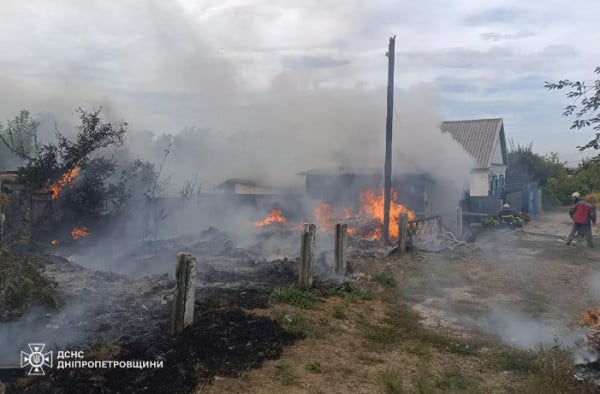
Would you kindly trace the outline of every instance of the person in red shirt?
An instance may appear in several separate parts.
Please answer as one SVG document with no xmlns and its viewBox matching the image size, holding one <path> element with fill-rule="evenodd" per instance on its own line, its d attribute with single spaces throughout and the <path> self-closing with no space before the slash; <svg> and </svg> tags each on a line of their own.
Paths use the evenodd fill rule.
<svg viewBox="0 0 600 394">
<path fill-rule="evenodd" d="M 580 201 L 570 208 L 569 213 L 574 222 L 573 227 L 568 237 L 566 244 L 570 245 L 577 232 L 585 236 L 585 238 L 589 247 L 593 247 L 592 234 L 591 225 L 596 223 L 596 219 L 595 200 L 593 196 L 589 196 L 585 202 Z"/>
</svg>

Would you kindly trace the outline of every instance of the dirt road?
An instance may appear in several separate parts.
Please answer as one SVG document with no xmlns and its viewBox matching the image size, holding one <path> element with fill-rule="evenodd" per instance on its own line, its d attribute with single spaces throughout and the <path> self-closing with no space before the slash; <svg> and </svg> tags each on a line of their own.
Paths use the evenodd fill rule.
<svg viewBox="0 0 600 394">
<path fill-rule="evenodd" d="M 425 318 L 426 323 L 431 326 L 441 325 L 463 330 L 482 330 L 499 336 L 508 343 L 524 347 L 534 346 L 538 341 L 551 342 L 555 335 L 567 341 L 578 325 L 581 312 L 586 309 L 600 307 L 600 242 L 597 228 L 593 229 L 596 248 L 587 248 L 583 240 L 566 247 L 565 240 L 571 225 L 568 215 L 562 211 L 545 212 L 520 229 L 481 229 L 475 243 L 454 249 L 451 254 L 426 254 L 422 260 L 422 264 L 415 264 L 407 276 L 403 288 L 403 294 L 415 303 L 415 307 Z"/>
</svg>

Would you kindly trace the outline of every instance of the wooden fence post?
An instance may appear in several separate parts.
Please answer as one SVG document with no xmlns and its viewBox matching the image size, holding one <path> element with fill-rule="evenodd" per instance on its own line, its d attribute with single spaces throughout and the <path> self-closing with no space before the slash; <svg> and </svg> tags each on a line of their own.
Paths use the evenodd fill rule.
<svg viewBox="0 0 600 394">
<path fill-rule="evenodd" d="M 460 206 L 456 208 L 456 235 L 457 239 L 461 240 L 463 237 L 463 214 L 462 209 Z"/>
<path fill-rule="evenodd" d="M 306 289 L 312 287 L 313 275 L 314 247 L 316 235 L 316 225 L 312 224 L 304 224 L 301 240 L 301 254 L 300 259 L 299 282 L 299 287 L 302 289 Z"/>
<path fill-rule="evenodd" d="M 402 213 L 400 214 L 399 223 L 399 242 L 400 250 L 401 254 L 406 252 L 407 244 L 407 227 L 408 217 L 407 213 Z"/>
<path fill-rule="evenodd" d="M 173 301 L 172 318 L 172 333 L 175 334 L 179 333 L 186 327 L 193 323 L 195 296 L 196 262 L 195 258 L 189 253 L 177 253 L 176 282 L 176 287 Z"/>
<path fill-rule="evenodd" d="M 341 224 L 337 223 L 336 226 L 335 249 L 335 270 L 336 274 L 341 275 L 345 277 L 346 271 L 345 249 L 347 237 L 347 224 Z"/>
</svg>

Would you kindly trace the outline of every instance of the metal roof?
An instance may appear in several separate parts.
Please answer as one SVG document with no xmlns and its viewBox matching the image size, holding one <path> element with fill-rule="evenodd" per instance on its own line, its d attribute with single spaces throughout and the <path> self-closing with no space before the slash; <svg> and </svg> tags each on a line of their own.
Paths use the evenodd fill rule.
<svg viewBox="0 0 600 394">
<path fill-rule="evenodd" d="M 256 187 L 260 186 L 256 181 L 248 179 L 240 178 L 231 178 L 233 179 L 229 179 L 222 183 L 214 187 L 215 189 L 224 188 L 230 186 L 239 185 L 256 186 Z"/>
<path fill-rule="evenodd" d="M 442 133 L 450 133 L 455 140 L 460 143 L 469 154 L 475 158 L 476 162 L 477 168 L 484 169 L 490 168 L 494 154 L 494 148 L 500 140 L 504 164 L 507 164 L 507 159 L 506 144 L 504 135 L 503 122 L 503 118 L 494 118 L 492 119 L 485 119 L 450 121 L 442 122 L 441 129 Z"/>
<path fill-rule="evenodd" d="M 328 168 L 315 168 L 303 171 L 296 174 L 297 175 L 378 175 L 384 171 L 380 168 L 362 168 L 340 167 L 332 167 Z"/>
</svg>

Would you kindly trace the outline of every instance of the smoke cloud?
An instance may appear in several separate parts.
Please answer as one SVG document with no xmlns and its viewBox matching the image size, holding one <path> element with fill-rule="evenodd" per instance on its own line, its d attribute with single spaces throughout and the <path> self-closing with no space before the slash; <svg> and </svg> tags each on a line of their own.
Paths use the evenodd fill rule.
<svg viewBox="0 0 600 394">
<path fill-rule="evenodd" d="M 300 48 L 289 53 L 276 68 L 251 75 L 247 69 L 257 70 L 256 58 L 240 61 L 246 55 L 240 48 L 224 47 L 227 38 L 208 35 L 199 20 L 175 2 L 124 0 L 117 8 L 98 0 L 83 3 L 73 0 L 60 0 L 50 5 L 40 0 L 33 0 L 25 6 L 0 5 L 3 16 L 23 23 L 0 23 L 0 36 L 16 37 L 11 47 L 14 62 L 1 65 L 6 71 L 0 79 L 0 89 L 6 93 L 0 99 L 0 119 L 12 118 L 23 108 L 42 115 L 41 140 L 53 140 L 55 121 L 59 129 L 68 135 L 76 120 L 73 115 L 75 108 L 103 105 L 105 121 L 126 119 L 131 126 L 125 147 L 103 153 L 119 158 L 139 158 L 160 164 L 166 148 L 170 149 L 160 177 L 168 181 L 167 196 L 175 196 L 187 180 L 197 179 L 203 192 L 212 192 L 216 185 L 230 178 L 248 178 L 277 189 L 302 191 L 304 178 L 297 173 L 314 168 L 350 167 L 382 169 L 385 149 L 386 92 L 384 87 L 387 63 L 384 48 L 372 56 L 380 59 L 381 81 L 379 87 L 357 82 L 352 57 L 346 57 L 342 49 L 328 62 L 328 52 L 315 48 L 303 48 L 317 57 L 302 56 Z M 455 208 L 472 164 L 470 158 L 451 137 L 440 133 L 441 115 L 436 91 L 431 85 L 419 85 L 396 92 L 393 173 L 429 173 L 438 184 L 435 194 L 443 197 L 436 205 L 446 212 Z M 185 215 L 169 212 L 168 223 L 161 223 L 160 237 L 179 235 L 181 231 L 198 232 L 212 225 L 243 233 L 244 225 L 263 216 L 268 210 L 260 207 L 256 210 L 185 210 Z M 249 37 L 264 27 L 249 23 Z M 44 36 L 54 37 L 53 51 L 46 46 Z M 131 223 L 132 234 L 138 234 L 141 224 Z M 9 48 L 0 40 L 0 50 Z"/>
</svg>

